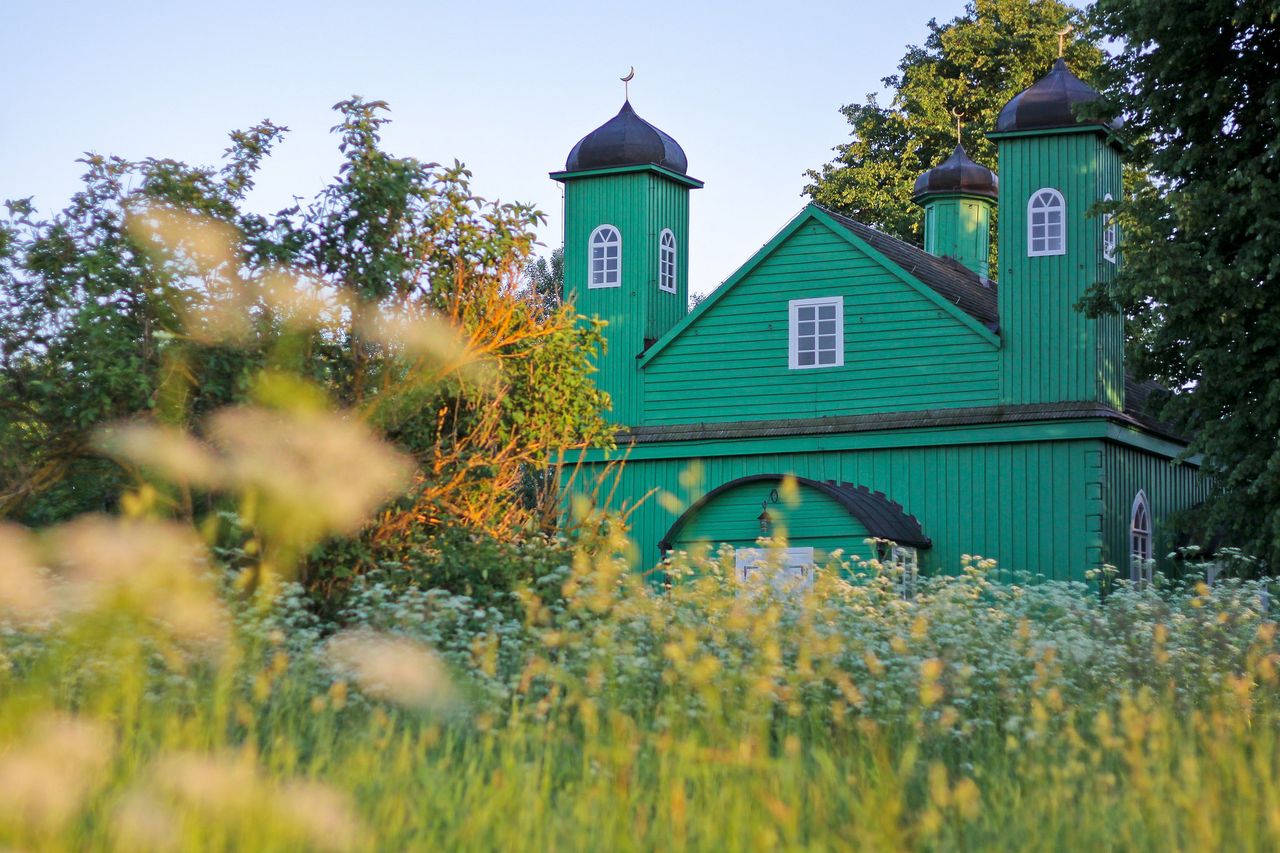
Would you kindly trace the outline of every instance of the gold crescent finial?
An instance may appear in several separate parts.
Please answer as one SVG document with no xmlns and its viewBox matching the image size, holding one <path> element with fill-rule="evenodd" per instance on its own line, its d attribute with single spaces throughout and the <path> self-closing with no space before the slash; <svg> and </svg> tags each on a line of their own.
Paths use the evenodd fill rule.
<svg viewBox="0 0 1280 853">
<path fill-rule="evenodd" d="M 624 95 L 629 101 L 629 82 L 634 78 L 635 74 L 634 66 L 631 66 L 628 73 L 619 79 L 624 83 Z"/>
<path fill-rule="evenodd" d="M 1074 26 L 1071 24 L 1067 24 L 1064 29 L 1057 32 L 1058 40 L 1058 57 L 1062 58 L 1064 54 L 1065 42 L 1066 37 L 1074 30 Z"/>
<path fill-rule="evenodd" d="M 962 126 L 962 121 L 964 114 L 957 108 L 953 108 L 951 111 L 956 120 L 956 138 L 958 146 L 962 144 L 961 134 Z"/>
</svg>

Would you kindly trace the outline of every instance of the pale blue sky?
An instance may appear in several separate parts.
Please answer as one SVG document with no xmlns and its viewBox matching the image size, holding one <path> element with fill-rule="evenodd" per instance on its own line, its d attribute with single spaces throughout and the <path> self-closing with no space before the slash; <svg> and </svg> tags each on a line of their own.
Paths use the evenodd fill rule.
<svg viewBox="0 0 1280 853">
<path fill-rule="evenodd" d="M 265 213 L 314 195 L 338 163 L 330 105 L 353 94 L 390 101 L 393 112 L 386 143 L 393 152 L 438 161 L 464 160 L 475 172 L 474 188 L 484 196 L 536 203 L 549 217 L 540 237 L 549 247 L 561 243 L 561 193 L 546 173 L 560 168 L 574 142 L 617 112 L 624 94 L 618 78 L 633 64 L 632 102 L 638 113 L 676 138 L 688 153 L 690 174 L 707 182 L 693 194 L 690 249 L 692 291 L 708 292 L 737 268 L 802 206 L 803 170 L 823 164 L 849 131 L 838 107 L 878 90 L 909 44 L 923 41 L 928 19 L 948 20 L 963 11 L 963 0 L 901 0 L 885 3 L 796 0 L 781 3 L 427 2 L 423 0 L 160 2 L 153 0 L 0 0 L 0 68 L 9 98 L 0 117 L 0 199 L 33 195 L 43 212 L 61 207 L 77 187 L 82 152 L 175 158 L 194 163 L 214 163 L 227 145 L 226 133 L 268 117 L 292 130 L 266 167 L 250 204 Z"/>
</svg>

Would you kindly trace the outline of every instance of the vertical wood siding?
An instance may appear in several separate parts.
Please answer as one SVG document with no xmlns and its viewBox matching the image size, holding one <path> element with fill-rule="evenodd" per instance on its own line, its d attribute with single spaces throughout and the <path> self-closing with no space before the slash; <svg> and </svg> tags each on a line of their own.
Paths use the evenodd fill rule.
<svg viewBox="0 0 1280 853">
<path fill-rule="evenodd" d="M 1140 488 L 1146 492 L 1153 523 L 1153 554 L 1161 567 L 1168 568 L 1169 562 L 1165 557 L 1174 545 L 1168 526 L 1171 515 L 1194 507 L 1208 496 L 1208 483 L 1199 476 L 1197 468 L 1189 463 L 1174 464 L 1167 458 L 1120 445 L 1107 443 L 1104 455 L 1103 493 L 1106 507 L 1104 561 L 1116 566 L 1122 578 L 1128 577 L 1129 567 L 1131 510 L 1134 499 Z"/>
<path fill-rule="evenodd" d="M 918 292 L 817 221 L 801 227 L 646 366 L 645 424 L 658 424 L 837 415 L 995 404 L 998 399 L 997 350 Z M 788 369 L 788 300 L 844 295 L 844 367 L 804 370 Z"/>
<path fill-rule="evenodd" d="M 685 316 L 688 304 L 688 278 L 689 216 L 688 189 L 678 183 L 653 175 L 648 181 L 649 202 L 647 244 L 650 248 L 649 265 L 643 285 L 649 303 L 644 322 L 644 338 L 650 341 L 657 340 Z M 675 293 L 660 290 L 658 286 L 659 276 L 658 264 L 660 235 L 667 227 L 674 233 L 677 249 L 677 289 Z"/>
<path fill-rule="evenodd" d="M 1100 134 L 1076 132 L 999 139 L 999 307 L 1003 345 L 1001 353 L 1001 401 L 1009 403 L 1096 400 L 1123 408 L 1123 331 L 1121 319 L 1092 320 L 1074 307 L 1094 282 L 1111 273 L 1102 257 L 1102 217 L 1090 211 L 1107 193 L 1120 194 L 1120 158 Z M 1065 198 L 1067 253 L 1059 256 L 1027 257 L 1027 204 L 1035 190 L 1047 187 L 1056 188 Z"/>
<path fill-rule="evenodd" d="M 985 200 L 955 195 L 930 198 L 925 208 L 924 246 L 926 251 L 937 256 L 954 258 L 981 276 L 989 276 L 990 218 L 992 202 Z"/>
<path fill-rule="evenodd" d="M 641 568 L 653 566 L 659 558 L 657 544 L 683 510 L 716 486 L 750 474 L 794 474 L 818 480 L 837 480 L 881 491 L 918 519 L 934 547 L 921 553 L 922 570 L 947 573 L 958 571 L 962 554 L 977 554 L 997 559 L 1004 569 L 1025 571 L 1051 578 L 1081 580 L 1102 554 L 1101 509 L 1102 443 L 1093 439 L 855 450 L 837 450 L 629 461 L 622 469 L 616 496 L 633 500 L 655 486 L 671 494 L 678 502 L 649 499 L 630 515 Z M 850 528 L 849 547 L 860 547 L 862 535 Z M 591 471 L 582 471 L 575 487 L 585 490 Z M 1089 514 L 1098 515 L 1098 523 L 1090 527 Z"/>
<path fill-rule="evenodd" d="M 643 378 L 635 360 L 645 347 L 645 338 L 657 338 L 686 314 L 688 295 L 688 188 L 653 172 L 641 171 L 569 179 L 565 183 L 565 292 L 582 315 L 606 321 L 607 351 L 596 359 L 595 383 L 612 396 L 611 422 L 635 425 L 643 421 Z M 588 288 L 590 234 L 603 223 L 615 226 L 622 236 L 621 286 L 612 288 Z M 669 226 L 677 239 L 677 293 L 658 290 L 659 234 Z"/>
</svg>

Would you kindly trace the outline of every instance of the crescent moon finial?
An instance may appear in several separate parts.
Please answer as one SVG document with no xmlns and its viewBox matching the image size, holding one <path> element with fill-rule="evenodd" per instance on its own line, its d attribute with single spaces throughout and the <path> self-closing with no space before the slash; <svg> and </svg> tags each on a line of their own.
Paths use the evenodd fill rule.
<svg viewBox="0 0 1280 853">
<path fill-rule="evenodd" d="M 624 98 L 629 101 L 629 82 L 634 78 L 635 72 L 634 66 L 630 66 L 629 72 L 624 76 L 619 79 L 624 83 Z"/>
<path fill-rule="evenodd" d="M 628 74 L 619 79 L 624 82 L 630 82 L 634 77 L 635 71 L 634 66 L 631 66 L 629 70 Z"/>
<path fill-rule="evenodd" d="M 1057 32 L 1058 40 L 1058 54 L 1059 58 L 1063 58 L 1066 37 L 1074 30 L 1074 25 L 1068 23 L 1063 29 Z"/>
</svg>

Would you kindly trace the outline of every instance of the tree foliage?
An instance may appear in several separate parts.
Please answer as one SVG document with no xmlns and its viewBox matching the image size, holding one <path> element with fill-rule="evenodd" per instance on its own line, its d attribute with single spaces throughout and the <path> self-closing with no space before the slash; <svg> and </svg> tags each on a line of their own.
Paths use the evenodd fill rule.
<svg viewBox="0 0 1280 853">
<path fill-rule="evenodd" d="M 920 243 L 922 213 L 911 200 L 912 187 L 920 174 L 944 160 L 956 144 L 957 113 L 961 119 L 963 144 L 973 160 L 994 170 L 997 166 L 995 145 L 984 134 L 994 129 L 997 113 L 1009 99 L 1048 71 L 1057 55 L 1058 32 L 1070 23 L 1078 29 L 1065 44 L 1065 57 L 1077 74 L 1088 80 L 1096 74 L 1102 54 L 1086 34 L 1083 12 L 1057 0 L 974 0 L 961 15 L 943 25 L 932 19 L 924 45 L 909 47 L 899 65 L 899 73 L 882 79 L 892 94 L 890 104 L 881 106 L 875 94 L 869 94 L 865 102 L 846 105 L 841 110 L 851 126 L 851 140 L 837 147 L 835 160 L 806 173 L 811 182 L 804 191 L 816 202 L 910 242 Z"/>
<path fill-rule="evenodd" d="M 247 401 L 266 407 L 331 406 L 368 425 L 414 460 L 414 483 L 358 540 L 335 546 L 333 565 L 387 558 L 399 545 L 449 519 L 498 535 L 537 525 L 542 508 L 522 502 L 520 486 L 530 469 L 544 469 L 557 449 L 610 442 L 611 432 L 599 414 L 609 401 L 588 379 L 590 356 L 603 341 L 598 328 L 577 318 L 569 307 L 533 305 L 521 296 L 521 276 L 541 214 L 527 205 L 492 203 L 472 193 L 468 169 L 393 156 L 380 144 L 387 104 L 355 98 L 337 104 L 342 169 L 313 202 L 265 216 L 244 209 L 256 173 L 286 130 L 269 122 L 233 135 L 221 168 L 192 167 L 170 160 L 87 157 L 84 188 L 63 212 L 44 221 L 27 200 L 10 202 L 0 234 L 0 513 L 37 525 L 112 506 L 124 490 L 147 475 L 101 454 L 108 425 L 133 419 L 202 433 L 211 411 Z M 217 509 L 210 497 L 179 490 L 165 495 L 173 512 L 191 518 Z"/>
<path fill-rule="evenodd" d="M 1122 264 L 1112 285 L 1096 288 L 1089 306 L 1095 311 L 1123 311 L 1142 333 L 1131 337 L 1129 355 L 1136 372 L 1157 376 L 1181 392 L 1169 398 L 1162 413 L 1185 429 L 1219 488 L 1211 507 L 1210 522 L 1237 531 L 1251 548 L 1280 564 L 1280 142 L 1280 6 L 1267 0 L 1100 0 L 1091 12 L 1101 33 L 1124 46 L 1104 70 L 1107 107 L 1123 109 L 1136 160 L 1149 167 L 1153 181 L 1112 207 L 1122 235 Z"/>
<path fill-rule="evenodd" d="M 526 289 L 526 297 L 547 312 L 553 312 L 561 305 L 563 297 L 564 269 L 564 247 L 557 247 L 547 256 L 538 256 L 525 267 Z"/>
</svg>

